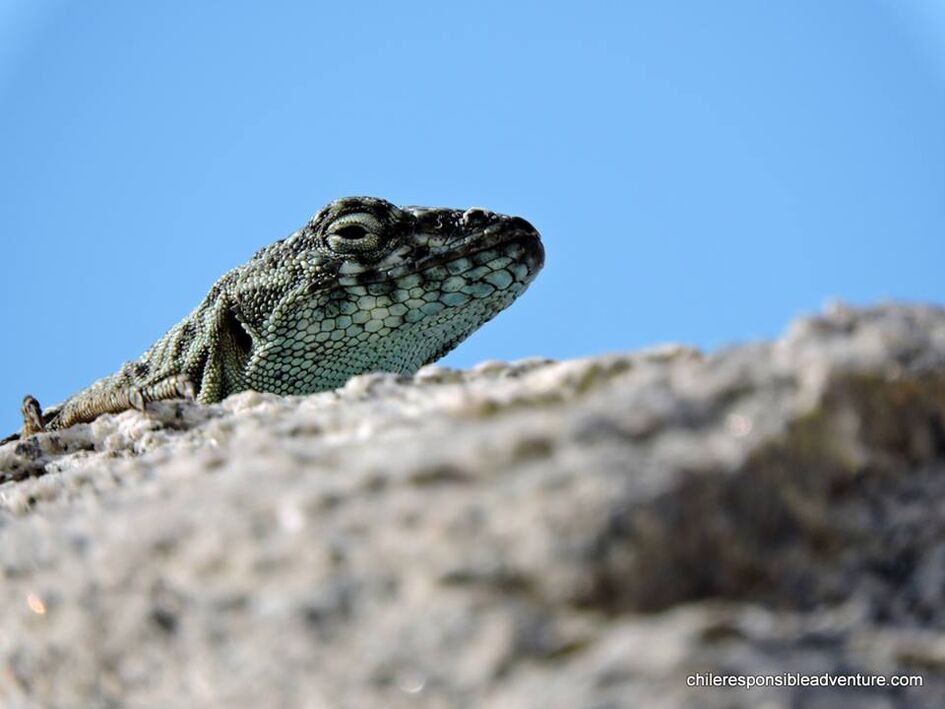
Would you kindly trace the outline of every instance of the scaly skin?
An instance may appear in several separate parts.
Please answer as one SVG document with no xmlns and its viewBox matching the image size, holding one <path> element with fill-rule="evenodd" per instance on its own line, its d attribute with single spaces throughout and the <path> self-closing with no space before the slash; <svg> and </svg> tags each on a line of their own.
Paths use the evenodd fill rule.
<svg viewBox="0 0 945 709">
<path fill-rule="evenodd" d="M 187 396 L 207 405 L 246 388 L 283 394 L 305 394 L 338 387 L 355 374 L 378 371 L 408 374 L 443 355 L 520 296 L 541 269 L 545 257 L 538 232 L 524 220 L 477 209 L 461 210 L 397 206 L 377 198 L 349 197 L 330 202 L 297 232 L 257 252 L 249 261 L 222 276 L 199 305 L 136 360 L 45 411 L 31 395 L 23 400 L 23 435 L 59 429 L 131 408 L 143 409 L 149 401 Z"/>
</svg>

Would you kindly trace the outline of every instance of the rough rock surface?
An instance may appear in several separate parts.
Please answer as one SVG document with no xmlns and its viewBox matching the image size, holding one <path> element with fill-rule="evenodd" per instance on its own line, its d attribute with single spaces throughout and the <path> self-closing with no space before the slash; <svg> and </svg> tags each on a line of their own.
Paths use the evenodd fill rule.
<svg viewBox="0 0 945 709">
<path fill-rule="evenodd" d="M 0 703 L 8 707 L 218 706 L 329 707 L 943 706 L 945 694 L 945 309 L 889 305 L 869 310 L 832 309 L 822 316 L 799 321 L 777 342 L 739 346 L 708 355 L 679 346 L 575 361 L 486 362 L 468 373 L 428 367 L 413 377 L 358 376 L 340 390 L 302 398 L 243 393 L 211 407 L 170 402 L 0 447 Z M 693 688 L 686 679 L 696 673 L 757 674 L 921 675 L 923 688 Z"/>
</svg>

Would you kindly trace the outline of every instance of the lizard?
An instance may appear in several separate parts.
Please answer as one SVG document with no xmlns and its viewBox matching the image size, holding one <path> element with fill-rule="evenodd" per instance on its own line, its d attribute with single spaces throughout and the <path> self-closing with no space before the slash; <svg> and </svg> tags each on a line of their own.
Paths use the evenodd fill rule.
<svg viewBox="0 0 945 709">
<path fill-rule="evenodd" d="M 354 375 L 372 372 L 410 374 L 443 356 L 522 294 L 544 265 L 544 250 L 539 232 L 526 220 L 478 208 L 462 209 L 399 206 L 375 197 L 346 197 L 329 202 L 296 232 L 257 251 L 247 262 L 220 276 L 202 302 L 139 357 L 54 406 L 43 409 L 34 396 L 27 395 L 22 402 L 23 428 L 2 442 L 92 421 L 102 414 L 144 409 L 149 402 L 180 397 L 209 405 L 246 389 L 289 395 L 307 394 L 338 388 Z"/>
</svg>

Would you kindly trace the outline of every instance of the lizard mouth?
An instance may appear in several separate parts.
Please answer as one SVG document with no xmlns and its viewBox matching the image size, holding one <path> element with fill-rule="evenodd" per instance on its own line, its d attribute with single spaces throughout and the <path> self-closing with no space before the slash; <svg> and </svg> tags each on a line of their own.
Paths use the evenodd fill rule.
<svg viewBox="0 0 945 709">
<path fill-rule="evenodd" d="M 491 251 L 498 251 L 524 262 L 536 271 L 544 265 L 544 249 L 538 232 L 532 229 L 510 235 L 506 233 L 491 239 L 486 238 L 480 245 L 459 257 L 473 258 L 481 254 Z M 430 263 L 424 265 L 427 267 L 453 261 L 457 258 L 454 254 L 438 259 L 431 259 Z"/>
<path fill-rule="evenodd" d="M 388 275 L 398 279 L 410 273 L 421 273 L 434 280 L 437 275 L 453 275 L 464 271 L 474 273 L 476 268 L 489 265 L 500 268 L 504 267 L 511 268 L 516 274 L 516 280 L 531 281 L 544 265 L 544 250 L 539 233 L 529 226 L 529 230 L 517 230 L 511 234 L 505 230 L 500 233 L 482 235 L 471 249 L 457 253 L 434 254 L 419 260 L 409 270 L 402 273 L 390 272 Z M 472 264 L 472 270 L 466 268 L 466 264 Z"/>
<path fill-rule="evenodd" d="M 517 280 L 530 282 L 544 265 L 545 254 L 539 233 L 525 220 L 514 218 L 512 225 L 492 230 L 485 230 L 461 248 L 457 248 L 444 252 L 430 253 L 426 247 L 414 248 L 411 258 L 396 266 L 384 268 L 370 268 L 358 273 L 339 277 L 338 284 L 344 286 L 363 286 L 380 283 L 394 283 L 414 274 L 422 274 L 428 279 L 445 278 L 469 269 L 497 262 L 518 265 L 514 270 Z"/>
</svg>

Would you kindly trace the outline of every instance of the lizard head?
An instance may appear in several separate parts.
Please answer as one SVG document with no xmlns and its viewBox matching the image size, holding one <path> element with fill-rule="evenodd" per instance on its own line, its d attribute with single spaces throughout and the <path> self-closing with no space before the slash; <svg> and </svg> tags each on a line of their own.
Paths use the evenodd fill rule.
<svg viewBox="0 0 945 709">
<path fill-rule="evenodd" d="M 538 231 L 524 219 L 497 214 L 480 208 L 459 209 L 406 206 L 400 207 L 381 199 L 368 197 L 348 197 L 331 202 L 315 215 L 306 227 L 310 243 L 316 247 L 321 265 L 335 268 L 339 280 L 355 285 L 388 281 L 405 273 L 419 273 L 430 267 L 458 261 L 479 252 L 491 257 L 490 250 L 511 251 L 513 256 L 498 256 L 506 266 L 514 262 L 524 267 L 521 278 L 512 279 L 526 281 L 529 273 L 534 277 L 543 265 L 544 254 Z M 467 272 L 454 263 L 450 275 Z M 477 265 L 489 264 L 490 259 L 479 257 Z M 474 275 L 466 278 L 470 283 L 479 279 Z"/>
<path fill-rule="evenodd" d="M 524 219 L 479 209 L 400 207 L 376 197 L 348 197 L 326 204 L 301 230 L 261 251 L 231 280 L 238 317 L 251 334 L 244 368 L 247 385 L 263 390 L 297 393 L 337 387 L 354 374 L 376 371 L 412 372 L 446 353 L 515 300 L 527 288 L 543 266 L 544 252 L 538 231 Z"/>
</svg>

